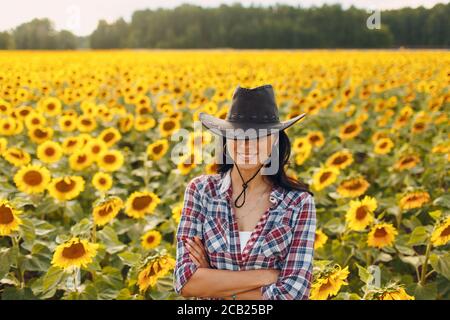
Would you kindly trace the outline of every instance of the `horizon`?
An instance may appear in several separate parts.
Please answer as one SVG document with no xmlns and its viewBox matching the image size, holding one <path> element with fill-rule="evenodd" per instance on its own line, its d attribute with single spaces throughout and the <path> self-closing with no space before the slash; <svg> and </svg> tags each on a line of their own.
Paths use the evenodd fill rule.
<svg viewBox="0 0 450 320">
<path fill-rule="evenodd" d="M 223 4 L 230 5 L 239 3 L 245 7 L 254 6 L 261 6 L 266 7 L 278 4 L 282 4 L 307 8 L 312 7 L 319 7 L 326 4 L 330 5 L 340 4 L 345 10 L 352 6 L 364 10 L 387 10 L 404 8 L 408 7 L 415 8 L 422 6 L 426 8 L 430 8 L 444 1 L 436 0 L 409 0 L 379 1 L 375 4 L 368 0 L 308 0 L 300 2 L 292 0 L 277 1 L 269 0 L 246 0 L 242 1 L 224 0 L 202 0 L 186 1 L 180 0 L 152 1 L 130 0 L 125 3 L 119 0 L 96 0 L 92 11 L 93 0 L 60 0 L 57 4 L 50 0 L 43 0 L 24 5 L 28 0 L 17 0 L 12 4 L 8 6 L 8 16 L 0 16 L 0 31 L 10 31 L 20 25 L 36 18 L 40 19 L 47 18 L 52 21 L 56 30 L 67 30 L 81 37 L 89 36 L 96 28 L 100 20 L 105 20 L 109 23 L 121 18 L 130 23 L 133 12 L 148 9 L 155 10 L 161 8 L 172 9 L 183 4 L 197 5 L 206 8 L 214 8 Z"/>
</svg>

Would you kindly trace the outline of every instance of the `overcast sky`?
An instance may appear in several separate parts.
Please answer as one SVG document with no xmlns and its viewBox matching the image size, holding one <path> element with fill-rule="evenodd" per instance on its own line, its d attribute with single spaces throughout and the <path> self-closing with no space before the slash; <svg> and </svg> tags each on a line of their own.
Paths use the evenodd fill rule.
<svg viewBox="0 0 450 320">
<path fill-rule="evenodd" d="M 438 3 L 446 1 L 438 0 L 391 0 L 387 1 L 375 0 L 304 0 L 300 1 L 288 0 L 244 0 L 238 1 L 232 0 L 138 0 L 9 0 L 7 5 L 2 7 L 0 14 L 0 31 L 11 29 L 24 22 L 37 18 L 48 17 L 53 21 L 57 30 L 68 29 L 78 35 L 88 35 L 96 28 L 98 20 L 102 19 L 113 21 L 121 17 L 129 21 L 134 10 L 149 8 L 154 9 L 160 7 L 172 8 L 184 3 L 190 3 L 200 5 L 204 7 L 215 7 L 223 3 L 229 4 L 239 2 L 246 6 L 253 4 L 270 5 L 278 2 L 288 4 L 306 6 L 339 3 L 345 8 L 351 5 L 361 8 L 374 9 L 384 9 L 399 8 L 407 6 L 414 7 L 422 5 L 428 8 Z"/>
</svg>

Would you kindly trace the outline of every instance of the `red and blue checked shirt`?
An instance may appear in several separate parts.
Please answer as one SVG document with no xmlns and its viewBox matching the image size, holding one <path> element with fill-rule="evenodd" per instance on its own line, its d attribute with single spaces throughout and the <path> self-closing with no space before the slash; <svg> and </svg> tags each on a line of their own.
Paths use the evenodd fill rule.
<svg viewBox="0 0 450 320">
<path fill-rule="evenodd" d="M 208 175 L 204 174 L 193 179 L 188 183 L 184 197 L 184 203 L 177 231 L 177 241 L 176 264 L 173 275 L 175 292 L 180 294 L 182 288 L 199 267 L 189 258 L 189 253 L 184 240 L 196 236 L 200 237 L 207 252 L 211 268 L 229 270 L 280 269 L 278 281 L 260 288 L 264 300 L 295 300 L 308 299 L 312 280 L 312 265 L 314 250 L 316 219 L 315 201 L 312 195 L 305 191 L 292 190 L 288 191 L 278 186 L 274 186 L 270 195 L 271 207 L 263 214 L 251 235 L 244 249 L 241 254 L 238 225 L 231 207 L 232 192 L 230 170 L 223 177 L 219 174 Z M 214 298 L 196 298 L 202 300 L 219 300 L 223 298 Z"/>
</svg>

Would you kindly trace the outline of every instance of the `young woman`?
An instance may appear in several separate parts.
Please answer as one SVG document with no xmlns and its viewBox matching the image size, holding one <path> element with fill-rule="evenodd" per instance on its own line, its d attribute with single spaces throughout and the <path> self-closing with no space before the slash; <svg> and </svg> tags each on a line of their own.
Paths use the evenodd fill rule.
<svg viewBox="0 0 450 320">
<path fill-rule="evenodd" d="M 290 141 L 284 130 L 305 116 L 304 114 L 280 123 L 272 85 L 265 85 L 251 89 L 239 87 L 235 90 L 231 107 L 225 120 L 202 113 L 200 119 L 209 130 L 222 136 L 222 151 L 217 174 L 198 176 L 189 182 L 185 192 L 183 210 L 177 232 L 177 245 L 176 266 L 174 272 L 174 290 L 183 297 L 196 297 L 200 299 L 283 300 L 308 299 L 312 277 L 312 265 L 316 223 L 315 205 L 313 195 L 305 184 L 287 176 L 285 170 L 290 154 Z"/>
</svg>

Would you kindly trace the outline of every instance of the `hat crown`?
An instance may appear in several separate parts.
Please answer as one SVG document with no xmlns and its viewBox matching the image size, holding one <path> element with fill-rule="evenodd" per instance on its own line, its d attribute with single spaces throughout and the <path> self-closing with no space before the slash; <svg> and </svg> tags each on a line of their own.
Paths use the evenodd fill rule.
<svg viewBox="0 0 450 320">
<path fill-rule="evenodd" d="M 276 102 L 274 91 L 272 85 L 268 84 L 253 88 L 244 88 L 238 85 L 233 94 L 231 107 L 227 115 L 227 120 L 231 122 L 252 123 L 280 123 L 278 109 Z"/>
</svg>

